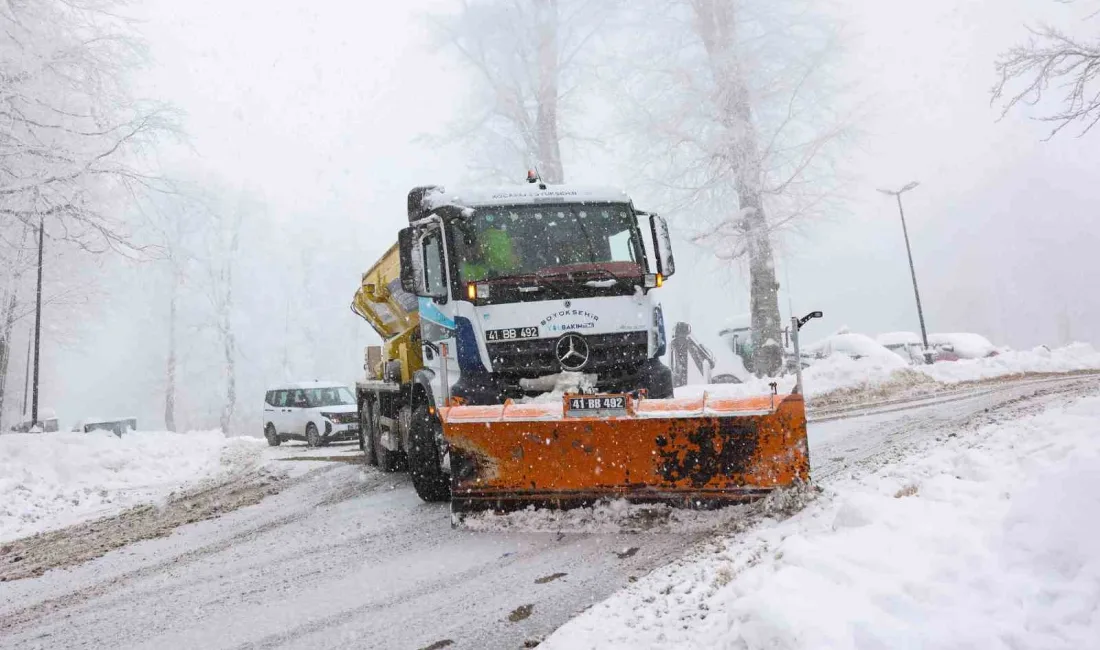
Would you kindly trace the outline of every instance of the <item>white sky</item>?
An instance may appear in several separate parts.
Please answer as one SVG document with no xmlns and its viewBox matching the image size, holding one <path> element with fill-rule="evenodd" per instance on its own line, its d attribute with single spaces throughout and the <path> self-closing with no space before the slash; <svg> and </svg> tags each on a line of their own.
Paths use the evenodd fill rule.
<svg viewBox="0 0 1100 650">
<path fill-rule="evenodd" d="M 1045 21 L 1073 27 L 1080 8 L 1036 0 L 928 0 L 918 3 L 877 0 L 834 0 L 848 33 L 845 77 L 857 84 L 871 114 L 844 165 L 857 181 L 849 187 L 848 213 L 785 241 L 780 280 L 798 312 L 823 308 L 827 319 L 810 336 L 845 326 L 870 333 L 918 329 L 896 205 L 874 189 L 919 180 L 922 186 L 906 196 L 906 211 L 930 331 L 976 331 L 1014 347 L 1059 343 L 1058 318 L 1065 312 L 1074 338 L 1100 342 L 1100 308 L 1090 289 L 1100 272 L 1096 210 L 1100 197 L 1094 170 L 1100 167 L 1099 133 L 1079 139 L 1068 133 L 1044 143 L 1045 129 L 1016 113 L 1000 123 L 988 100 L 996 54 L 1025 37 L 1024 24 Z M 415 184 L 452 182 L 464 175 L 462 152 L 435 150 L 418 137 L 439 130 L 460 103 L 465 72 L 428 42 L 422 13 L 452 5 L 448 0 L 355 3 L 344 0 L 148 0 L 136 6 L 156 64 L 140 80 L 142 94 L 174 103 L 185 111 L 190 147 L 165 150 L 165 161 L 210 169 L 232 184 L 258 188 L 271 206 L 272 227 L 301 233 L 321 250 L 318 275 L 336 288 L 320 295 L 333 304 L 305 306 L 333 316 L 316 329 L 355 333 L 355 347 L 331 351 L 331 377 L 350 375 L 361 367 L 361 347 L 372 335 L 346 308 L 363 272 L 392 242 L 403 221 L 406 191 Z M 682 272 L 668 284 L 671 315 L 693 318 L 698 332 L 747 309 L 746 285 L 736 272 L 724 272 L 713 282 Z M 566 160 L 571 181 L 617 184 L 634 191 L 622 160 Z M 287 308 L 281 296 L 266 309 L 262 294 L 250 302 L 249 321 L 278 320 Z M 53 401 L 93 400 L 73 383 L 57 382 Z M 115 336 L 101 329 L 89 333 L 88 348 Z M 78 361 L 56 358 L 54 371 L 61 377 Z M 153 374 L 160 358 L 138 364 Z M 125 400 L 105 401 L 131 412 Z"/>
</svg>

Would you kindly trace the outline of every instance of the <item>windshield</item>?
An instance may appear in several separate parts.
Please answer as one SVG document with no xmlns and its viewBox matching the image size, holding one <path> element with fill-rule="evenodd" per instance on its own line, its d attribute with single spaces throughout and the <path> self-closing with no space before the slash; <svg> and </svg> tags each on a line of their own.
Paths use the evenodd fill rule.
<svg viewBox="0 0 1100 650">
<path fill-rule="evenodd" d="M 635 216 L 628 204 L 589 205 L 579 204 L 524 206 L 478 208 L 472 216 L 459 224 L 460 236 L 456 237 L 462 282 L 537 274 L 542 275 L 588 270 L 609 271 L 617 275 L 637 275 L 641 273 L 643 250 Z"/>
<path fill-rule="evenodd" d="M 309 407 L 319 407 L 345 405 L 351 405 L 355 403 L 350 390 L 344 387 L 334 387 L 332 388 L 317 388 L 304 390 L 306 401 Z"/>
</svg>

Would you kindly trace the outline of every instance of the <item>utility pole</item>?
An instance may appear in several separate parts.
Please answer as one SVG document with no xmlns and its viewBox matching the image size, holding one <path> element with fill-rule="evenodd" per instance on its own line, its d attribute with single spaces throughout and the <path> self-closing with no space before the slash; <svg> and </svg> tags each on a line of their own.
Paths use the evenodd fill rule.
<svg viewBox="0 0 1100 650">
<path fill-rule="evenodd" d="M 895 197 L 898 205 L 912 279 L 920 326 L 926 364 L 932 364 L 932 354 L 929 348 L 927 333 L 913 260 L 907 229 L 904 217 L 904 212 L 901 195 L 917 187 L 920 183 L 914 180 L 899 190 L 878 189 L 878 191 Z"/>
<path fill-rule="evenodd" d="M 28 397 L 30 383 L 31 367 L 31 354 L 34 341 L 33 337 L 28 332 L 27 351 L 25 369 L 25 383 L 21 414 L 21 424 L 25 419 L 27 415 Z"/>
<path fill-rule="evenodd" d="M 40 345 L 41 323 L 42 291 L 43 261 L 44 231 L 44 214 L 40 218 L 38 256 L 36 304 L 33 379 L 31 424 L 31 431 L 40 431 L 38 419 L 39 393 L 40 369 Z"/>
</svg>

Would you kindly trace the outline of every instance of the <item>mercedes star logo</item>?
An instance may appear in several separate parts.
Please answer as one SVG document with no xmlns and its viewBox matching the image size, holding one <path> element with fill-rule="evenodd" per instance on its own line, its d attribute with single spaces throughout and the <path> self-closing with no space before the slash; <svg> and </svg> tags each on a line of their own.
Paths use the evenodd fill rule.
<svg viewBox="0 0 1100 650">
<path fill-rule="evenodd" d="M 570 371 L 578 371 L 587 364 L 589 357 L 589 346 L 582 336 L 575 334 L 569 334 L 559 339 L 555 349 L 556 355 L 563 370 Z"/>
</svg>

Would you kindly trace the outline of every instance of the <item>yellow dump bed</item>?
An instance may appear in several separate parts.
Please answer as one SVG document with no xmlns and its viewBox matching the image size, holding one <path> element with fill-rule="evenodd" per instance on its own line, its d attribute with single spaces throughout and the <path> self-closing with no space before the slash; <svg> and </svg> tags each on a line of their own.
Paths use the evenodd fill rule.
<svg viewBox="0 0 1100 650">
<path fill-rule="evenodd" d="M 423 366 L 419 342 L 419 319 L 417 298 L 402 289 L 400 281 L 400 257 L 398 245 L 394 244 L 362 277 L 361 284 L 354 297 L 351 306 L 352 310 L 370 323 L 372 327 L 384 341 L 383 362 L 401 361 L 402 381 L 408 381 L 411 373 Z"/>
</svg>

